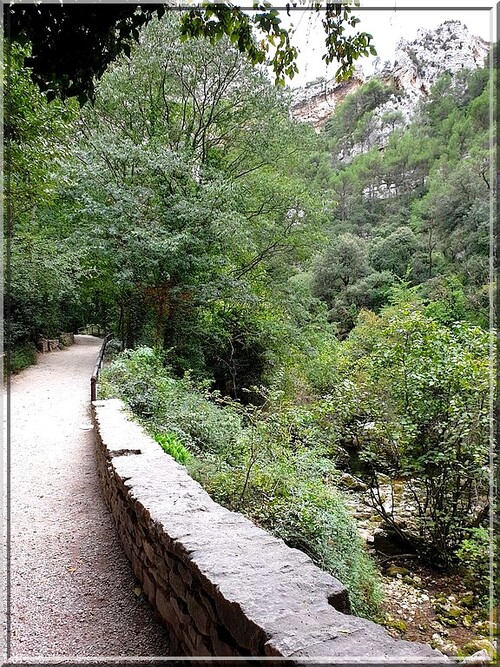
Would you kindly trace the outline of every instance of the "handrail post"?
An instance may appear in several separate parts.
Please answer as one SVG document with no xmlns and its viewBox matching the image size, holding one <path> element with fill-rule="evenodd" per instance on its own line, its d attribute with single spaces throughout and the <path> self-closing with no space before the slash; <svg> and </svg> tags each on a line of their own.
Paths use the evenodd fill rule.
<svg viewBox="0 0 500 667">
<path fill-rule="evenodd" d="M 109 341 L 113 338 L 113 334 L 107 334 L 104 338 L 99 353 L 91 380 L 91 403 L 97 399 L 97 382 L 99 375 L 103 362 L 106 348 Z"/>
</svg>

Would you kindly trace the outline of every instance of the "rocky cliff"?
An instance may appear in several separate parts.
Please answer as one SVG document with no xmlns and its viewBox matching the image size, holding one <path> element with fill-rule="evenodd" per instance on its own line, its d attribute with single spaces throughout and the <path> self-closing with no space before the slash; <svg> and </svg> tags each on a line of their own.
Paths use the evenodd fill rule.
<svg viewBox="0 0 500 667">
<path fill-rule="evenodd" d="M 454 74 L 463 69 L 471 69 L 482 66 L 490 45 L 482 38 L 471 35 L 467 27 L 459 21 L 446 21 L 434 30 L 420 29 L 415 40 L 410 41 L 402 38 L 397 44 L 394 63 L 385 64 L 382 68 L 379 60 L 375 62 L 374 76 L 380 77 L 385 83 L 392 83 L 397 90 L 404 94 L 399 98 L 395 98 L 386 103 L 380 114 L 395 111 L 400 112 L 406 121 L 412 116 L 418 102 L 423 96 L 427 96 L 432 86 L 441 75 L 447 72 Z M 362 69 L 357 69 L 354 77 L 346 82 L 338 84 L 333 81 L 322 81 L 294 91 L 294 99 L 291 111 L 293 118 L 313 124 L 318 131 L 322 128 L 338 104 L 351 92 L 357 90 L 369 77 L 364 76 Z"/>
<path fill-rule="evenodd" d="M 303 88 L 296 89 L 293 93 L 293 103 L 291 109 L 292 116 L 298 120 L 310 123 L 319 131 L 324 125 L 338 104 L 350 93 L 355 91 L 364 83 L 366 79 L 361 68 L 359 68 L 353 77 L 347 81 L 340 83 L 336 83 L 334 79 L 329 81 L 323 80 L 310 84 Z"/>
</svg>

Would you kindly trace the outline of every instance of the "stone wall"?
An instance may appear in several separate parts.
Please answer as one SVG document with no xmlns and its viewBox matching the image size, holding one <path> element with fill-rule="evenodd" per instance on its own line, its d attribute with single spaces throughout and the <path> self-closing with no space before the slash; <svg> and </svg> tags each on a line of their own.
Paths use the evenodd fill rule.
<svg viewBox="0 0 500 667">
<path fill-rule="evenodd" d="M 61 343 L 64 347 L 68 347 L 74 344 L 75 342 L 74 334 L 69 332 L 63 332 L 59 334 L 59 339 Z"/>
<path fill-rule="evenodd" d="M 65 332 L 60 333 L 58 338 L 52 339 L 41 337 L 39 338 L 37 346 L 38 351 L 42 353 L 46 353 L 59 350 L 63 347 L 67 347 L 73 345 L 75 341 L 73 333 Z"/>
<path fill-rule="evenodd" d="M 304 658 L 346 662 L 444 663 L 449 660 L 427 646 L 394 639 L 381 627 L 369 621 L 348 615 L 349 603 L 345 588 L 338 580 L 317 568 L 310 558 L 260 529 L 247 519 L 216 504 L 202 488 L 135 423 L 128 419 L 122 403 L 118 399 L 93 402 L 98 465 L 104 496 L 111 510 L 124 549 L 149 601 L 168 629 L 178 656 L 283 656 L 292 658 L 291 664 L 305 664 Z"/>
</svg>

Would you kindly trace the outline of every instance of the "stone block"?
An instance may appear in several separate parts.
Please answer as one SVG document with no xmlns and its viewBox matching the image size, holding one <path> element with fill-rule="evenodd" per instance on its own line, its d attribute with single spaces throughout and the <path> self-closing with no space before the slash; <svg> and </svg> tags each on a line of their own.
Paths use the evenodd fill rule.
<svg viewBox="0 0 500 667">
<path fill-rule="evenodd" d="M 242 516 L 218 506 L 178 463 L 162 452 L 160 447 L 144 434 L 138 424 L 128 421 L 121 401 L 94 401 L 93 407 L 99 475 L 127 555 L 131 558 L 134 573 L 172 635 L 173 645 L 178 642 L 180 655 L 236 657 L 244 655 L 278 657 L 293 656 L 293 665 L 309 658 L 351 659 L 355 655 L 361 662 L 380 658 L 394 662 L 419 662 L 428 658 L 451 662 L 429 647 L 391 638 L 385 629 L 366 620 L 346 615 L 349 608 L 346 590 L 338 580 L 317 568 L 307 556 L 266 533 Z"/>
<path fill-rule="evenodd" d="M 264 644 L 267 638 L 262 628 L 253 622 L 245 613 L 241 607 L 237 602 L 230 602 L 222 597 L 215 600 L 215 606 L 220 623 L 228 632 L 233 637 L 235 644 L 251 651 L 253 655 L 259 655 L 259 647 Z"/>
<path fill-rule="evenodd" d="M 66 347 L 68 347 L 74 344 L 75 340 L 74 339 L 74 333 L 63 332 L 59 334 L 59 339 L 62 345 Z"/>
<path fill-rule="evenodd" d="M 144 571 L 142 581 L 143 587 L 144 593 L 145 591 L 146 596 L 150 602 L 154 603 L 155 599 L 156 587 L 154 581 L 147 571 Z"/>
<path fill-rule="evenodd" d="M 190 569 L 189 569 L 181 563 L 177 563 L 177 570 L 184 583 L 186 587 L 190 588 L 193 583 L 193 577 Z"/>
<path fill-rule="evenodd" d="M 165 623 L 172 627 L 176 627 L 178 623 L 178 618 L 171 604 L 170 599 L 163 590 L 157 587 L 155 594 L 155 606 L 158 612 Z"/>
<path fill-rule="evenodd" d="M 199 602 L 192 593 L 188 593 L 186 599 L 188 612 L 197 631 L 204 635 L 209 636 L 212 625 L 212 620 L 207 611 Z"/>
<path fill-rule="evenodd" d="M 56 351 L 60 349 L 59 339 L 49 339 L 48 342 L 48 347 L 49 351 Z"/>
<path fill-rule="evenodd" d="M 174 570 L 170 570 L 168 577 L 168 581 L 171 588 L 176 595 L 181 598 L 184 598 L 186 594 L 186 587 L 180 575 L 176 574 Z"/>
<path fill-rule="evenodd" d="M 200 589 L 196 589 L 197 599 L 198 597 L 199 602 L 205 611 L 212 620 L 213 621 L 217 621 L 217 615 L 213 599 L 207 595 L 204 594 Z"/>
<path fill-rule="evenodd" d="M 136 559 L 132 557 L 131 562 L 134 575 L 138 580 L 142 582 L 143 580 L 143 569 L 141 563 Z"/>
<path fill-rule="evenodd" d="M 213 648 L 210 638 L 202 637 L 198 635 L 194 644 L 193 649 L 193 656 L 203 656 L 210 657 L 217 656 Z"/>
<path fill-rule="evenodd" d="M 150 564 L 155 571 L 157 570 L 163 560 L 147 537 L 143 542 L 143 548 L 144 554 Z"/>
<path fill-rule="evenodd" d="M 210 637 L 214 652 L 214 656 L 227 657 L 234 657 L 236 653 L 234 646 L 223 639 L 218 635 L 222 632 L 220 631 L 224 632 L 223 628 L 215 626 L 212 629 Z"/>
<path fill-rule="evenodd" d="M 182 624 L 189 625 L 191 621 L 187 608 L 187 605 L 181 600 L 177 599 L 174 595 L 170 595 L 169 598 L 171 606 L 177 618 L 178 622 Z"/>
</svg>

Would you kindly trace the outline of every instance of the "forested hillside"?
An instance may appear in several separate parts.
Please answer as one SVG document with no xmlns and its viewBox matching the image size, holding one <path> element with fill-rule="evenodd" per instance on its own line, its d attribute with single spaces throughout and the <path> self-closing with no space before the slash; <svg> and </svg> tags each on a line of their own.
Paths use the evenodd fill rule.
<svg viewBox="0 0 500 667">
<path fill-rule="evenodd" d="M 102 396 L 121 395 L 167 451 L 185 464 L 218 501 L 243 512 L 337 575 L 349 588 L 355 613 L 380 618 L 378 575 L 359 538 L 340 491 L 347 480 L 366 492 L 365 500 L 409 551 L 440 569 L 459 567 L 473 594 L 478 623 L 486 606 L 488 588 L 489 298 L 489 227 L 492 187 L 490 164 L 490 74 L 487 67 L 440 77 L 408 125 L 397 112 L 376 116 L 380 107 L 403 92 L 374 77 L 345 99 L 318 135 L 310 126 L 290 119 L 290 93 L 277 88 L 224 40 L 215 45 L 197 38 L 179 45 L 174 15 L 147 24 L 138 43 L 110 67 L 97 86 L 95 103 L 79 108 L 74 100 L 49 102 L 32 83 L 22 61 L 29 48 L 13 47 L 11 102 L 6 127 L 11 140 L 12 229 L 8 230 L 11 269 L 8 279 L 8 337 L 14 370 L 27 363 L 39 338 L 94 323 L 113 333 L 122 351 L 103 379 Z M 387 130 L 383 147 L 374 139 L 380 121 Z M 409 498 L 402 518 L 400 494 Z"/>
<path fill-rule="evenodd" d="M 424 300 L 430 313 L 445 325 L 462 319 L 483 326 L 488 324 L 490 174 L 488 69 L 478 69 L 455 76 L 445 75 L 439 80 L 409 127 L 404 126 L 402 116 L 396 112 L 382 115 L 381 121 L 392 130 L 382 152 L 370 136 L 378 108 L 395 92 L 375 78 L 351 95 L 328 122 L 323 135 L 324 151 L 313 158 L 311 176 L 337 202 L 329 228 L 331 241 L 315 266 L 313 291 L 328 304 L 332 319 L 339 323 L 341 333 L 347 333 L 353 325 L 360 307 L 377 310 L 386 303 L 390 286 L 404 282 L 411 286 L 419 286 L 418 293 Z M 370 147 L 346 163 L 338 157 L 358 143 L 362 149 L 366 141 Z"/>
</svg>

